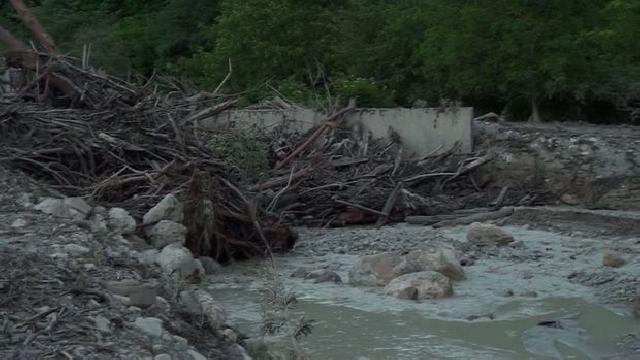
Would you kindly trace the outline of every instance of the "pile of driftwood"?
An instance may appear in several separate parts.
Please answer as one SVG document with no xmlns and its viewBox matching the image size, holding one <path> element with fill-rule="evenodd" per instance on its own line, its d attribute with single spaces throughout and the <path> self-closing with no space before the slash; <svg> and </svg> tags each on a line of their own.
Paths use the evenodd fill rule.
<svg viewBox="0 0 640 360">
<path fill-rule="evenodd" d="M 184 201 L 188 231 L 188 246 L 198 254 L 208 254 L 221 261 L 265 254 L 273 250 L 288 250 L 296 238 L 288 228 L 273 221 L 241 190 L 236 173 L 206 146 L 206 132 L 198 125 L 201 120 L 232 107 L 237 101 L 214 93 L 185 94 L 178 88 L 168 92 L 158 92 L 153 79 L 143 86 L 136 86 L 120 79 L 80 66 L 59 54 L 53 41 L 20 0 L 11 2 L 25 24 L 39 41 L 39 48 L 29 48 L 0 26 L 0 40 L 9 50 L 5 55 L 6 65 L 23 75 L 11 84 L 14 91 L 1 97 L 0 122 L 0 164 L 26 173 L 45 182 L 71 196 L 90 196 L 96 201 L 107 205 L 124 207 L 139 217 L 168 193 L 175 193 Z"/>
<path fill-rule="evenodd" d="M 298 137 L 285 137 L 290 143 L 281 144 L 282 138 L 274 138 L 273 170 L 266 172 L 259 183 L 247 184 L 236 171 L 207 146 L 210 132 L 200 123 L 237 104 L 235 99 L 212 93 L 186 93 L 176 86 L 168 91 L 158 91 L 156 78 L 141 87 L 75 63 L 59 54 L 53 41 L 20 1 L 12 0 L 15 8 L 41 45 L 38 49 L 28 48 L 0 26 L 0 40 L 10 50 L 5 57 L 8 67 L 20 70 L 11 95 L 0 98 L 3 106 L 0 112 L 0 164 L 24 171 L 72 196 L 91 196 L 95 201 L 126 208 L 139 217 L 167 193 L 176 193 L 186 204 L 189 247 L 198 254 L 208 254 L 222 261 L 292 248 L 295 237 L 286 224 L 301 224 L 317 226 L 337 226 L 353 224 L 383 224 L 407 219 L 418 223 L 432 223 L 468 215 L 467 208 L 505 205 L 506 188 L 496 194 L 483 189 L 474 176 L 474 171 L 492 159 L 491 154 L 461 153 L 459 146 L 435 150 L 433 154 L 420 158 L 402 152 L 401 138 L 392 136 L 390 140 L 374 140 L 363 128 L 342 126 L 342 117 L 355 109 L 355 101 L 331 115 L 323 124 Z M 278 99 L 272 106 L 291 106 Z"/>
<path fill-rule="evenodd" d="M 369 134 L 356 127 L 340 126 L 340 116 L 352 110 L 354 106 L 349 106 L 329 118 L 326 123 L 304 135 L 282 155 L 282 159 L 276 163 L 272 176 L 260 183 L 248 188 L 259 193 L 267 212 L 278 216 L 286 222 L 316 226 L 340 226 L 352 224 L 382 224 L 401 221 L 407 216 L 449 213 L 465 207 L 476 206 L 478 202 L 470 203 L 470 197 L 475 194 L 481 205 L 490 194 L 484 194 L 480 200 L 477 196 L 481 191 L 473 176 L 474 170 L 491 160 L 491 154 L 461 153 L 459 144 L 447 150 L 437 149 L 432 155 L 416 158 L 404 153 L 399 139 L 392 137 L 389 141 L 372 139 Z"/>
</svg>

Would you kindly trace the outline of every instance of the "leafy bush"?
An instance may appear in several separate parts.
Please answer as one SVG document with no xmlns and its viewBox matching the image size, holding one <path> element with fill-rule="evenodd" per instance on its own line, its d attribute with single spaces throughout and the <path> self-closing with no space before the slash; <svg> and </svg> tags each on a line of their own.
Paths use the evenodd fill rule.
<svg viewBox="0 0 640 360">
<path fill-rule="evenodd" d="M 345 101 L 351 98 L 356 98 L 359 107 L 390 107 L 394 106 L 392 92 L 385 88 L 378 86 L 373 80 L 355 77 L 336 81 L 334 85 L 336 94 Z"/>
<path fill-rule="evenodd" d="M 228 164 L 237 168 L 242 176 L 251 179 L 255 179 L 263 172 L 269 169 L 270 162 L 269 159 L 269 149 L 267 141 L 255 135 L 246 135 L 235 132 L 229 132 L 225 133 L 219 133 L 210 137 L 208 141 L 208 147 L 222 160 Z"/>
</svg>

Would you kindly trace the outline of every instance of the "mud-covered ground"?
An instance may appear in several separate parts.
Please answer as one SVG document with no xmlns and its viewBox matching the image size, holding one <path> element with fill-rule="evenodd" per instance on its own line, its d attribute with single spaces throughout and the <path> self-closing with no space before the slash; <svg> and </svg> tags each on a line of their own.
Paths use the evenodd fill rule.
<svg viewBox="0 0 640 360">
<path fill-rule="evenodd" d="M 231 340 L 202 322 L 176 310 L 176 290 L 181 286 L 160 272 L 158 267 L 143 265 L 138 261 L 138 250 L 143 246 L 134 236 L 127 239 L 113 233 L 97 231 L 89 221 L 56 218 L 33 209 L 42 197 L 62 198 L 61 194 L 56 194 L 23 176 L 0 169 L 0 359 L 149 359 L 166 360 L 243 359 L 244 353 L 237 345 L 235 335 Z M 135 280 L 156 287 L 156 298 L 138 300 L 139 306 L 131 305 L 126 298 L 119 297 L 105 288 L 105 281 Z"/>
</svg>

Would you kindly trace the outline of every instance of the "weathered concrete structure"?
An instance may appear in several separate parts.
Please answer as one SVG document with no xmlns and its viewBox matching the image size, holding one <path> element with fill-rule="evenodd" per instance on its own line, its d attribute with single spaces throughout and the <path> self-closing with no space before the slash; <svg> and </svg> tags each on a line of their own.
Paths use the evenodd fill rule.
<svg viewBox="0 0 640 360">
<path fill-rule="evenodd" d="M 423 156 L 430 153 L 449 150 L 457 141 L 461 144 L 459 151 L 468 152 L 472 150 L 472 120 L 473 112 L 472 108 L 441 109 L 417 109 L 395 108 L 393 109 L 359 109 L 347 115 L 343 121 L 350 125 L 362 125 L 354 127 L 369 132 L 373 138 L 389 138 L 394 134 L 399 138 L 407 152 L 416 156 Z M 225 112 L 210 120 L 208 125 L 227 127 L 252 127 L 268 130 L 282 125 L 290 133 L 305 132 L 324 121 L 327 115 L 306 109 L 292 109 L 290 110 L 241 110 Z"/>
</svg>

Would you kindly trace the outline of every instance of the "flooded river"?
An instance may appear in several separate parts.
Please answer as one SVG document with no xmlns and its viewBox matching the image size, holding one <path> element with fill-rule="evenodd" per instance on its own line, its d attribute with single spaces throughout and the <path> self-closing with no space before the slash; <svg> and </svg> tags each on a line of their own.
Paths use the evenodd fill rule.
<svg viewBox="0 0 640 360">
<path fill-rule="evenodd" d="M 470 310 L 464 300 L 449 299 L 417 302 L 393 299 L 374 292 L 338 284 L 311 284 L 287 278 L 289 287 L 295 289 L 298 301 L 293 310 L 294 316 L 303 315 L 308 319 L 315 319 L 313 333 L 302 342 L 311 359 L 488 359 L 602 359 L 618 353 L 620 347 L 617 343 L 622 336 L 640 330 L 640 324 L 628 315 L 575 298 L 518 299 L 496 306 L 488 313 L 472 318 L 464 314 Z M 232 322 L 252 336 L 262 320 L 262 282 L 254 279 L 243 286 L 231 287 L 219 284 L 210 286 L 211 291 L 230 313 Z"/>
<path fill-rule="evenodd" d="M 335 253 L 313 256 L 295 254 L 275 259 L 278 277 L 287 289 L 294 292 L 298 301 L 293 308 L 294 317 L 299 315 L 314 320 L 313 332 L 301 342 L 311 359 L 506 359 L 640 359 L 640 352 L 631 352 L 623 346 L 625 336 L 640 333 L 640 322 L 633 318 L 628 307 L 605 306 L 595 294 L 594 288 L 570 281 L 571 273 L 577 271 L 601 271 L 602 243 L 516 227 L 506 228 L 525 244 L 521 249 L 478 260 L 473 266 L 465 268 L 467 280 L 454 283 L 455 296 L 446 299 L 418 301 L 401 300 L 385 296 L 380 288 L 357 287 L 346 284 L 320 283 L 289 276 L 297 269 L 328 269 L 337 273 L 347 283 L 349 268 L 358 260 L 359 254 Z M 255 335 L 262 320 L 262 291 L 266 286 L 266 263 L 250 262 L 235 265 L 210 278 L 208 288 L 214 296 L 228 311 L 231 321 L 248 335 Z M 637 262 L 633 262 L 615 274 L 620 277 L 640 274 Z M 454 228 L 443 232 L 448 239 L 463 241 L 465 228 Z M 403 237 L 426 236 L 421 230 L 401 228 L 384 231 L 402 231 Z M 321 240 L 313 245 L 320 246 Z"/>
</svg>

